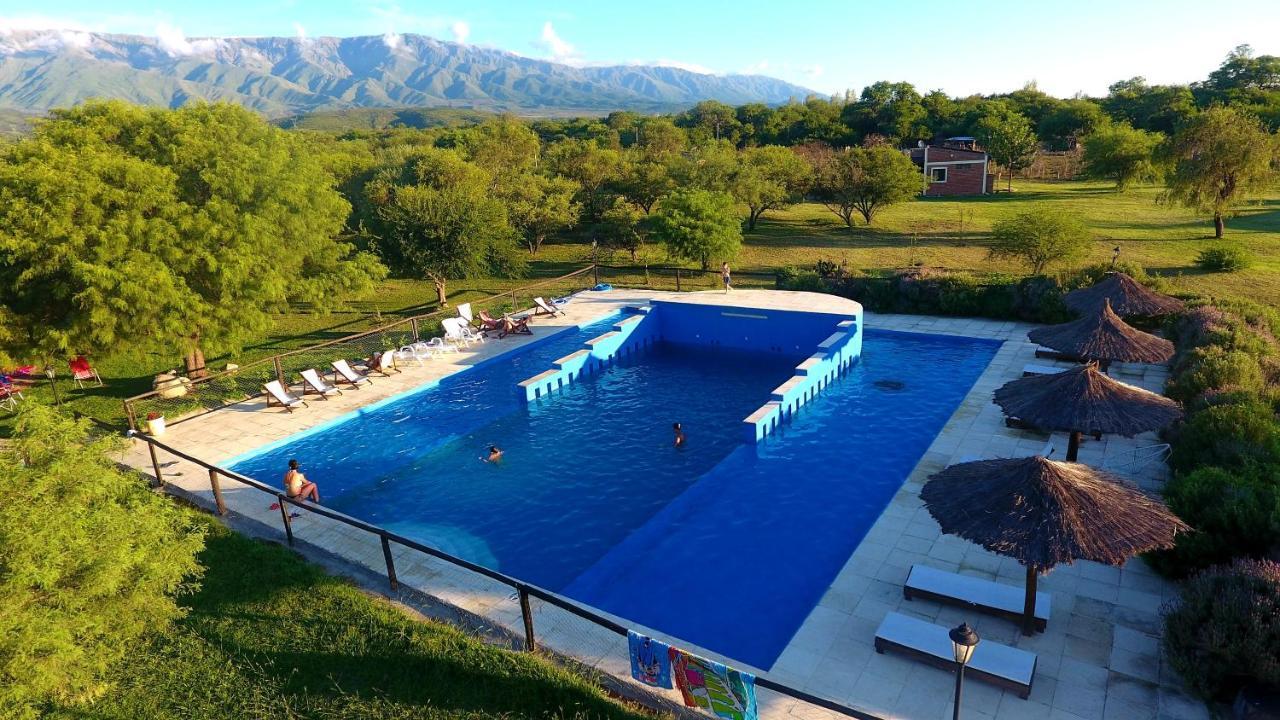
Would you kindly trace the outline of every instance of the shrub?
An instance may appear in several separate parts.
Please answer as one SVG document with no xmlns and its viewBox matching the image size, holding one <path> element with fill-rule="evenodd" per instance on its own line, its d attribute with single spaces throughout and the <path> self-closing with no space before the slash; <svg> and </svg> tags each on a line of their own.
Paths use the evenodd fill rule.
<svg viewBox="0 0 1280 720">
<path fill-rule="evenodd" d="M 1230 699 L 1241 686 L 1253 682 L 1273 686 L 1280 683 L 1280 565 L 1269 561 L 1242 560 L 1228 567 L 1221 567 L 1202 573 L 1184 585 L 1180 600 L 1166 611 L 1164 645 L 1169 661 L 1193 691 L 1208 699 Z"/>
<path fill-rule="evenodd" d="M 1164 496 L 1170 508 L 1192 527 L 1194 531 L 1178 535 L 1174 548 L 1149 554 L 1147 558 L 1158 571 L 1171 577 L 1184 577 L 1211 566 L 1228 562 L 1237 557 L 1265 557 L 1280 546 L 1280 484 L 1273 479 L 1279 468 L 1248 468 L 1235 472 L 1217 467 L 1203 467 L 1174 477 L 1164 489 Z"/>
<path fill-rule="evenodd" d="M 1174 433 L 1170 463 L 1176 471 L 1186 472 L 1200 466 L 1211 465 L 1232 469 L 1244 468 L 1253 463 L 1263 466 L 1280 464 L 1280 426 L 1272 406 L 1257 396 L 1250 395 L 1245 402 L 1212 406 L 1195 413 Z"/>
<path fill-rule="evenodd" d="M 1083 257 L 1087 253 L 1092 240 L 1084 225 L 1075 217 L 1057 209 L 1043 206 L 1036 206 L 1031 209 L 996 222 L 993 226 L 990 253 L 992 257 L 1012 257 L 1026 262 L 1034 275 L 1042 274 L 1047 266 L 1054 263 L 1063 263 Z"/>
<path fill-rule="evenodd" d="M 1265 382 L 1263 371 L 1256 356 L 1236 350 L 1224 351 L 1217 344 L 1194 350 L 1181 373 L 1169 384 L 1168 395 L 1185 403 L 1204 397 L 1208 394 L 1229 391 L 1261 392 Z"/>
<path fill-rule="evenodd" d="M 1195 263 L 1201 269 L 1212 272 L 1236 272 L 1247 268 L 1253 263 L 1250 255 L 1242 248 L 1231 246 L 1217 246 L 1202 250 L 1197 256 Z"/>
<path fill-rule="evenodd" d="M 777 273 L 777 283 L 779 288 L 796 291 L 829 292 L 828 284 L 819 273 L 811 270 L 801 270 L 794 268 L 782 268 Z"/>
</svg>

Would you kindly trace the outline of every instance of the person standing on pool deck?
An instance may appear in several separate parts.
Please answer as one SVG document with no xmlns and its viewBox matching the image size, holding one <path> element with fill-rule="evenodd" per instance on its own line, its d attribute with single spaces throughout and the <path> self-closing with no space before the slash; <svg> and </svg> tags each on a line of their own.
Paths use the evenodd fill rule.
<svg viewBox="0 0 1280 720">
<path fill-rule="evenodd" d="M 299 468 L 299 462 L 295 459 L 291 459 L 288 464 L 289 468 L 284 477 L 284 484 L 287 496 L 292 499 L 309 499 L 315 502 L 320 503 L 317 485 L 313 482 L 309 481 Z"/>
<path fill-rule="evenodd" d="M 731 281 L 731 273 L 729 263 L 726 261 L 722 263 L 721 271 L 721 275 L 724 287 L 724 293 L 727 294 L 732 290 Z"/>
<path fill-rule="evenodd" d="M 686 437 L 681 425 L 679 422 L 673 423 L 674 437 L 674 447 L 679 448 L 683 448 L 686 441 Z"/>
</svg>

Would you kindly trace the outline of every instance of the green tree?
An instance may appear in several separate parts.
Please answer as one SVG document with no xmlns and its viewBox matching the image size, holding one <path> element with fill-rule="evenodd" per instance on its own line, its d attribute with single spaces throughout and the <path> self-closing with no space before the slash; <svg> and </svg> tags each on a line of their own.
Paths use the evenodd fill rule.
<svg viewBox="0 0 1280 720">
<path fill-rule="evenodd" d="M 1060 210 L 1044 206 L 1037 206 L 1009 218 L 998 221 L 993 225 L 993 237 L 989 253 L 994 257 L 1013 257 L 1024 261 L 1030 265 L 1034 275 L 1040 275 L 1051 263 L 1063 263 L 1079 259 L 1087 254 L 1091 241 L 1090 235 L 1078 219 Z"/>
<path fill-rule="evenodd" d="M 1011 190 L 1013 173 L 1017 170 L 1030 166 L 1035 157 L 1038 147 L 1038 139 L 1028 118 L 1002 104 L 993 103 L 987 110 L 985 115 L 978 120 L 974 129 L 975 135 L 995 162 L 1006 169 L 1009 175 L 1007 189 Z"/>
<path fill-rule="evenodd" d="M 713 259 L 727 260 L 736 256 L 741 246 L 741 223 L 738 218 L 733 198 L 726 193 L 695 189 L 680 189 L 668 196 L 661 204 L 652 219 L 653 236 L 666 245 L 668 252 L 672 257 L 698 262 L 703 270 L 708 269 Z"/>
<path fill-rule="evenodd" d="M 625 152 L 620 174 L 615 187 L 625 199 L 648 214 L 656 203 L 674 188 L 675 182 L 671 176 L 668 164 L 660 157 L 654 157 L 640 148 L 632 148 Z"/>
<path fill-rule="evenodd" d="M 1182 85 L 1149 86 L 1142 76 L 1115 83 L 1109 87 L 1109 95 L 1101 101 L 1104 111 L 1113 119 L 1126 121 L 1136 128 L 1163 133 L 1169 135 L 1185 120 L 1197 112 L 1196 101 L 1189 87 Z"/>
<path fill-rule="evenodd" d="M 718 142 L 707 142 L 694 146 L 684 153 L 670 157 L 668 165 L 670 175 L 678 187 L 698 189 L 716 192 L 730 192 L 734 176 L 739 167 L 739 154 L 732 144 L 723 140 Z"/>
<path fill-rule="evenodd" d="M 521 182 L 522 177 L 532 172 L 537 167 L 540 154 L 540 142 L 537 134 L 524 122 L 510 115 L 503 115 L 488 120 L 463 132 L 459 143 L 466 158 L 488 173 L 495 191 L 504 195 L 508 182 Z"/>
<path fill-rule="evenodd" d="M 594 142 L 578 140 L 567 140 L 550 146 L 546 154 L 547 165 L 551 173 L 567 178 L 577 183 L 579 187 L 577 198 L 583 209 L 584 218 L 591 221 L 598 220 L 601 212 L 611 204 L 614 194 L 613 187 L 620 177 L 621 165 L 621 154 L 615 149 L 603 148 Z"/>
<path fill-rule="evenodd" d="M 731 189 L 735 198 L 749 208 L 747 230 L 754 230 L 758 220 L 767 210 L 782 209 L 800 200 L 810 187 L 812 174 L 809 164 L 805 160 L 790 149 L 774 145 L 749 148 L 741 152 L 739 166 L 731 181 Z"/>
<path fill-rule="evenodd" d="M 1274 184 L 1277 177 L 1277 164 L 1280 160 L 1280 146 L 1275 135 L 1268 132 L 1257 119 L 1228 107 L 1216 107 L 1204 111 L 1186 122 L 1172 137 L 1167 149 L 1167 159 L 1170 165 L 1165 198 L 1200 212 L 1212 215 L 1216 238 L 1223 237 L 1226 218 L 1232 215 L 1241 204 Z"/>
<path fill-rule="evenodd" d="M 1037 125 L 1037 131 L 1040 138 L 1054 148 L 1061 150 L 1074 148 L 1081 138 L 1092 133 L 1107 120 L 1106 116 L 1097 102 L 1086 98 L 1077 98 L 1063 101 L 1045 115 Z"/>
<path fill-rule="evenodd" d="M 599 229 L 604 238 L 603 244 L 608 248 L 625 251 L 629 254 L 631 262 L 635 264 L 639 252 L 643 249 L 648 232 L 648 217 L 633 205 L 619 198 L 613 205 L 603 213 Z"/>
<path fill-rule="evenodd" d="M 902 142 L 929 138 L 929 129 L 926 123 L 928 113 L 919 94 L 910 83 L 902 82 L 894 83 L 881 81 L 864 88 L 858 101 L 842 107 L 841 115 L 843 122 L 854 132 L 854 138 L 860 141 L 868 135 L 879 134 Z"/>
<path fill-rule="evenodd" d="M 871 224 L 876 214 L 885 207 L 909 199 L 919 192 L 921 187 L 920 172 L 905 154 L 884 144 L 868 148 L 857 147 L 821 154 L 817 159 L 813 194 L 816 199 L 844 221 L 852 229 L 854 212 L 859 213 L 867 224 Z"/>
<path fill-rule="evenodd" d="M 1092 177 L 1109 179 L 1116 181 L 1116 190 L 1122 192 L 1133 182 L 1153 180 L 1157 174 L 1155 154 L 1163 138 L 1160 134 L 1136 129 L 1124 122 L 1107 122 L 1100 125 L 1083 140 L 1083 161 L 1086 173 Z"/>
<path fill-rule="evenodd" d="M 505 200 L 511 225 L 523 238 L 531 254 L 536 255 L 549 235 L 565 231 L 576 225 L 580 217 L 581 207 L 574 199 L 579 188 L 572 180 L 557 177 L 549 178 L 543 175 L 527 174 L 520 176 L 513 182 Z"/>
<path fill-rule="evenodd" d="M 38 717 L 43 704 L 89 701 L 107 690 L 102 677 L 146 634 L 161 631 L 182 612 L 174 599 L 200 576 L 196 556 L 204 544 L 201 528 L 165 498 L 148 492 L 137 476 L 121 470 L 111 458 L 124 444 L 120 438 L 93 438 L 88 421 L 67 419 L 46 406 L 24 402 L 18 416 L 15 437 L 0 450 L 0 569 L 0 717 Z"/>
<path fill-rule="evenodd" d="M 439 304 L 447 306 L 447 283 L 451 280 L 472 278 L 488 274 L 514 276 L 523 272 L 524 264 L 518 253 L 516 242 L 517 232 L 510 226 L 505 204 L 490 191 L 491 183 L 488 173 L 464 160 L 453 150 L 431 149 L 415 164 L 416 183 L 398 184 L 386 178 L 371 183 L 367 190 L 378 221 L 375 234 L 390 247 L 404 270 L 421 275 L 433 283 Z"/>
<path fill-rule="evenodd" d="M 144 109 L 117 102 L 91 102 L 71 110 L 57 111 L 29 137 L 6 148 L 0 167 L 0 284 L 0 301 L 18 325 L 16 354 L 51 358 L 68 354 L 182 349 L 191 375 L 202 375 L 206 350 L 233 350 L 270 327 L 271 314 L 298 300 L 331 307 L 337 294 L 369 288 L 384 272 L 376 259 L 337 239 L 351 208 L 336 190 L 334 178 L 299 136 L 274 127 L 252 112 L 233 105 L 193 105 L 178 110 Z"/>
<path fill-rule="evenodd" d="M 714 99 L 700 102 L 677 118 L 676 125 L 690 129 L 690 137 L 696 142 L 727 140 L 735 145 L 741 135 L 741 126 L 732 107 Z"/>
</svg>

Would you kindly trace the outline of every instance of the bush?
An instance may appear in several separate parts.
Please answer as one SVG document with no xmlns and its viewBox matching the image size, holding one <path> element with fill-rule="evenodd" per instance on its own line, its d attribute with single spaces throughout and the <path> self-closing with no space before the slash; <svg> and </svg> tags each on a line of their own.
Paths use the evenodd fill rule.
<svg viewBox="0 0 1280 720">
<path fill-rule="evenodd" d="M 1201 250 L 1194 263 L 1201 269 L 1212 272 L 1235 272 L 1248 268 L 1252 263 L 1252 257 L 1242 248 L 1231 246 L 1217 246 Z"/>
<path fill-rule="evenodd" d="M 1084 257 L 1087 253 L 1092 240 L 1085 226 L 1074 216 L 1057 209 L 1043 206 L 1033 208 L 997 222 L 993 225 L 990 255 L 994 257 L 1011 257 L 1027 262 L 1033 275 L 1041 275 L 1050 264 L 1067 262 Z"/>
<path fill-rule="evenodd" d="M 1175 476 L 1164 489 L 1164 497 L 1170 508 L 1192 527 L 1194 531 L 1178 535 L 1174 548 L 1149 554 L 1147 558 L 1158 571 L 1170 577 L 1182 578 L 1214 565 L 1226 563 L 1237 557 L 1262 558 L 1280 547 L 1280 485 L 1274 478 L 1280 468 L 1249 468 L 1236 472 L 1216 467 L 1205 467 Z"/>
<path fill-rule="evenodd" d="M 1265 384 L 1264 373 L 1257 357 L 1237 350 L 1223 351 L 1220 346 L 1213 345 L 1195 350 L 1185 364 L 1182 372 L 1169 384 L 1168 395 L 1185 403 L 1202 398 L 1209 394 L 1229 391 L 1260 392 Z"/>
<path fill-rule="evenodd" d="M 801 270 L 790 267 L 777 270 L 776 278 L 777 286 L 782 289 L 796 291 L 829 292 L 828 284 L 819 273 L 811 270 Z"/>
<path fill-rule="evenodd" d="M 1256 396 L 1250 394 L 1245 402 L 1212 406 L 1195 413 L 1174 433 L 1170 463 L 1177 472 L 1188 472 L 1198 467 L 1210 465 L 1231 469 L 1243 469 L 1251 463 L 1261 466 L 1280 465 L 1280 425 L 1271 404 Z"/>
<path fill-rule="evenodd" d="M 1280 685 L 1280 566 L 1273 562 L 1247 560 L 1205 572 L 1184 585 L 1180 601 L 1166 611 L 1164 645 L 1169 661 L 1192 690 L 1207 699 L 1230 699 L 1243 685 L 1253 682 L 1268 686 Z"/>
</svg>

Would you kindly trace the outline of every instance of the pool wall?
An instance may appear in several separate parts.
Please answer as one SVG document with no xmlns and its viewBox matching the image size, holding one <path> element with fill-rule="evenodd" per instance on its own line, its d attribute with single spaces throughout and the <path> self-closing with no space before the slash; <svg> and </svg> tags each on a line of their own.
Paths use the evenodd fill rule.
<svg viewBox="0 0 1280 720">
<path fill-rule="evenodd" d="M 627 309 L 630 315 L 615 324 L 611 330 L 584 343 L 581 349 L 553 361 L 552 368 L 518 383 L 518 388 L 526 401 L 530 402 L 549 394 L 600 370 L 614 360 L 646 347 L 659 339 L 659 324 L 648 321 L 652 313 L 650 305 Z"/>
<path fill-rule="evenodd" d="M 842 320 L 836 326 L 838 330 L 818 345 L 818 351 L 797 365 L 795 374 L 773 391 L 769 401 L 743 420 L 744 432 L 748 442 L 759 442 L 797 412 L 801 406 L 815 397 L 858 359 L 862 350 L 862 329 L 860 323 L 854 320 Z"/>
</svg>

